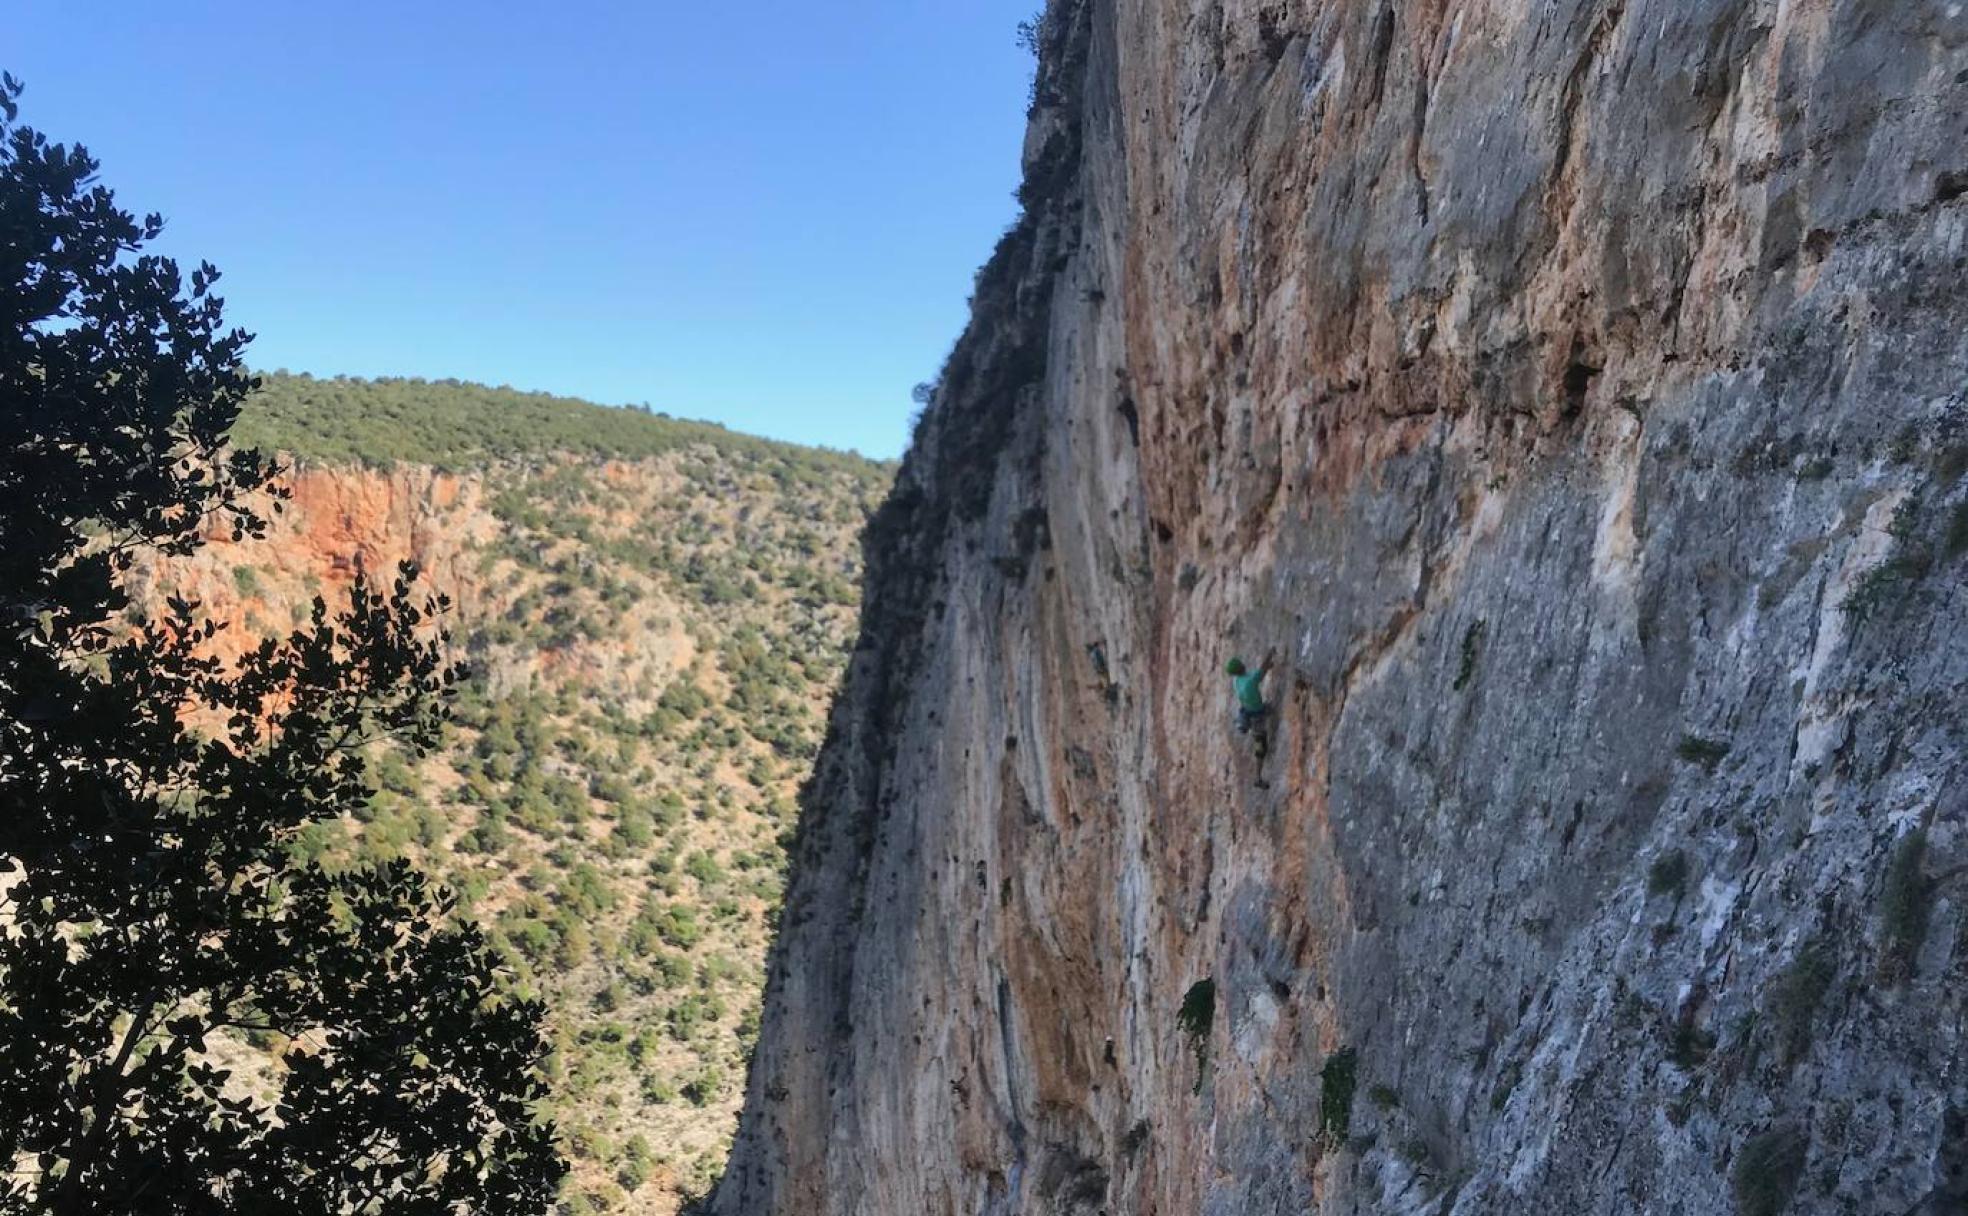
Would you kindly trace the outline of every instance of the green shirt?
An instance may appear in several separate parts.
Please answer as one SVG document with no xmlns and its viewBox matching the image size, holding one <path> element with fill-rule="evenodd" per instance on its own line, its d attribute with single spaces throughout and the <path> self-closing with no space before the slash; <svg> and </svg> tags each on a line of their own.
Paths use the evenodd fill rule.
<svg viewBox="0 0 1968 1216">
<path fill-rule="evenodd" d="M 1260 669 L 1233 678 L 1236 694 L 1243 709 L 1252 712 L 1262 712 L 1265 708 L 1262 687 L 1265 672 Z"/>
</svg>

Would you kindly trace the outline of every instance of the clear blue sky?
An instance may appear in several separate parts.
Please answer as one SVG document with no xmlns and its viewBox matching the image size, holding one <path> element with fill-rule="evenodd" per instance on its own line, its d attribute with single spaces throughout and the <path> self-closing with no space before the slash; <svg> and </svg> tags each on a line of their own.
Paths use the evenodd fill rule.
<svg viewBox="0 0 1968 1216">
<path fill-rule="evenodd" d="M 766 0 L 740 5 L 662 0 L 342 0 L 328 5 L 269 0 L 10 0 L 0 65 L 26 81 L 22 121 L 94 151 L 124 206 L 166 215 L 165 253 L 218 264 L 234 321 L 256 332 L 254 365 L 329 374 L 453 376 L 714 418 L 739 429 L 893 456 L 903 447 L 912 384 L 931 377 L 963 324 L 972 274 L 1012 218 L 1029 66 L 1014 33 L 1039 0 L 870 0 L 849 6 Z"/>
</svg>

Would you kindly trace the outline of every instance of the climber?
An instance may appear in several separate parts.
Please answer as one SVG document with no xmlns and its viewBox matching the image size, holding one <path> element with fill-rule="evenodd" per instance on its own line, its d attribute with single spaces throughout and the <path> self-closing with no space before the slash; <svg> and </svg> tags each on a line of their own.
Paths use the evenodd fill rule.
<svg viewBox="0 0 1968 1216">
<path fill-rule="evenodd" d="M 1232 679 L 1237 701 L 1237 728 L 1240 734 L 1255 734 L 1255 748 L 1258 759 L 1262 762 L 1268 751 L 1268 738 L 1267 721 L 1269 709 L 1264 700 L 1262 684 L 1276 656 L 1274 651 L 1267 654 L 1259 668 L 1252 673 L 1240 657 L 1232 657 L 1226 665 L 1225 671 Z"/>
</svg>

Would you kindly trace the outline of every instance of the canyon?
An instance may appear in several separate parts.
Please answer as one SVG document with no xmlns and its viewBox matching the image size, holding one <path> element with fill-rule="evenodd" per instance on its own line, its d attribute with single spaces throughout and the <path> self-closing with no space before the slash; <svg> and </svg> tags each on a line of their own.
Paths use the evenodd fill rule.
<svg viewBox="0 0 1968 1216">
<path fill-rule="evenodd" d="M 573 1172 L 560 1201 L 566 1212 L 667 1215 L 714 1179 L 731 1136 L 794 813 L 854 631 L 858 563 L 852 539 L 887 485 L 887 467 L 853 457 L 781 445 L 633 411 L 453 382 L 270 376 L 234 430 L 240 442 L 283 454 L 285 498 L 264 539 L 215 527 L 192 555 L 149 555 L 133 574 L 136 609 L 153 617 L 175 596 L 225 625 L 207 649 L 224 661 L 307 623 L 316 600 L 340 608 L 361 574 L 385 584 L 409 561 L 421 585 L 448 597 L 449 655 L 464 666 L 444 743 L 427 756 L 385 742 L 369 749 L 371 795 L 350 817 L 306 826 L 291 846 L 298 859 L 333 870 L 409 859 L 446 884 L 490 936 L 517 991 L 546 1002 L 552 1117 Z M 217 1053 L 249 1095 L 286 1062 L 294 1044 L 274 1034 L 227 1034 Z"/>
</svg>

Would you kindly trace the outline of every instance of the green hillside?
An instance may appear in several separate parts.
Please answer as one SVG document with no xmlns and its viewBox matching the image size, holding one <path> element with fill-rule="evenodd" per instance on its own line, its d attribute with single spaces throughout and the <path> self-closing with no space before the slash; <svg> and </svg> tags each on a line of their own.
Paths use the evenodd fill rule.
<svg viewBox="0 0 1968 1216">
<path fill-rule="evenodd" d="M 558 452 L 632 459 L 662 456 L 696 445 L 709 446 L 732 457 L 805 478 L 868 475 L 877 466 L 856 455 L 787 444 L 738 433 L 713 423 L 684 420 L 635 408 L 615 408 L 570 398 L 450 380 L 319 378 L 304 374 L 262 373 L 263 386 L 235 427 L 234 439 L 241 446 L 281 449 L 312 460 L 358 462 L 373 466 L 405 461 L 458 470 L 513 457 Z"/>
<path fill-rule="evenodd" d="M 359 817 L 308 830 L 300 850 L 334 867 L 410 857 L 446 880 L 553 1011 L 555 1108 L 574 1167 L 564 1211 L 668 1213 L 721 1165 L 756 1021 L 769 927 L 776 914 L 798 790 L 815 755 L 856 624 L 860 525 L 887 489 L 891 469 L 856 457 L 759 440 L 707 425 L 470 384 L 279 378 L 251 403 L 235 438 L 300 457 L 293 499 L 268 543 L 215 541 L 194 558 L 156 573 L 156 591 L 184 589 L 255 636 L 284 627 L 347 566 L 350 545 L 379 558 L 413 551 L 457 602 L 452 639 L 470 671 L 442 754 L 419 762 L 385 750 L 374 757 L 375 794 Z M 254 1044 L 277 1059 L 281 1044 Z"/>
</svg>

